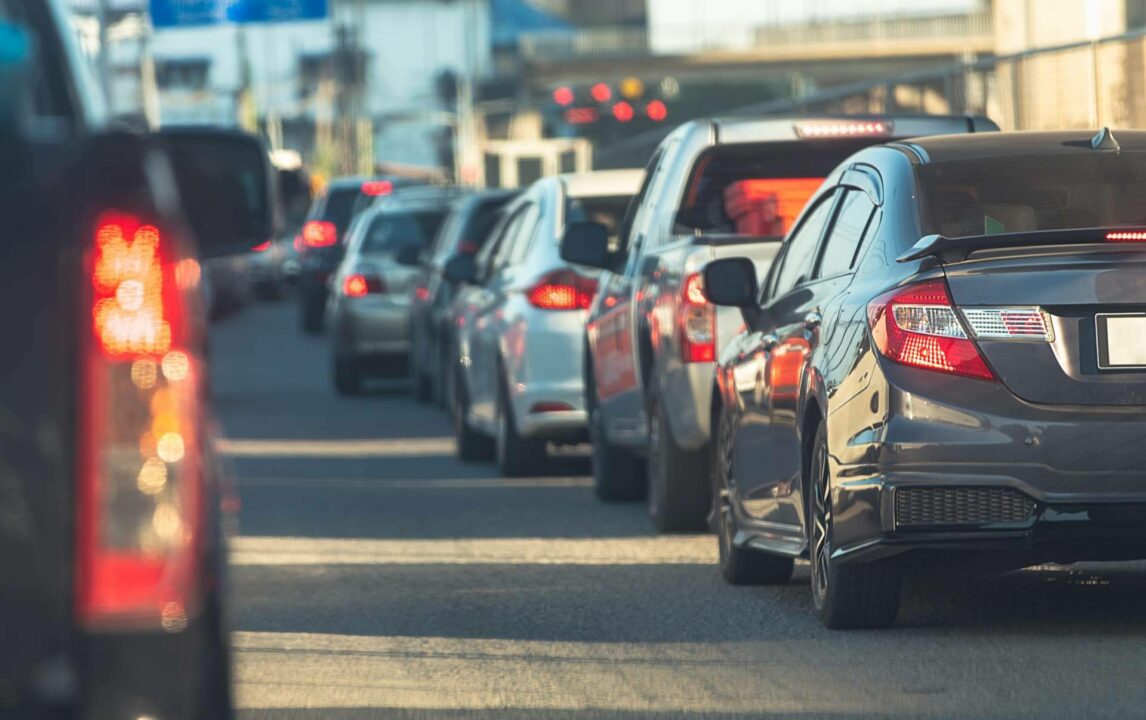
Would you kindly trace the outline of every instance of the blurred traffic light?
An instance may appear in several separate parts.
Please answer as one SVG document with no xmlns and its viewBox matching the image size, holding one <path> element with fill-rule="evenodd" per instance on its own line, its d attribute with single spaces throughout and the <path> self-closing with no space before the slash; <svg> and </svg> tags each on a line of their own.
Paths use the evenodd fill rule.
<svg viewBox="0 0 1146 720">
<path fill-rule="evenodd" d="M 580 125 L 594 123 L 599 120 L 600 114 L 596 108 L 588 107 L 582 107 L 578 108 L 571 108 L 565 111 L 564 116 L 566 122 L 575 125 Z"/>
<path fill-rule="evenodd" d="M 612 111 L 614 118 L 620 122 L 625 123 L 629 122 L 633 119 L 635 114 L 632 105 L 624 101 L 620 101 L 613 106 Z"/>
<path fill-rule="evenodd" d="M 604 103 L 609 101 L 612 96 L 612 90 L 608 84 L 601 82 L 592 86 L 591 91 L 591 95 L 594 100 L 599 103 Z"/>
<path fill-rule="evenodd" d="M 574 102 L 575 98 L 574 91 L 569 87 L 564 86 L 556 88 L 553 92 L 553 99 L 555 103 L 561 106 L 569 106 Z"/>
<path fill-rule="evenodd" d="M 665 120 L 668 114 L 666 104 L 660 100 L 653 100 L 648 103 L 645 108 L 645 113 L 648 118 L 655 122 L 661 122 Z"/>
</svg>

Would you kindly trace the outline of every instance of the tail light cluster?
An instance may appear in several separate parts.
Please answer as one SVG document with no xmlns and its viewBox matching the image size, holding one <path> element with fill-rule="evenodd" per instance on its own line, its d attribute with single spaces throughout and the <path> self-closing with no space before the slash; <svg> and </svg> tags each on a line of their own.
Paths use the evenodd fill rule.
<svg viewBox="0 0 1146 720">
<path fill-rule="evenodd" d="M 305 222 L 295 243 L 296 249 L 301 250 L 308 248 L 320 248 L 331 247 L 337 244 L 338 240 L 337 229 L 333 223 L 328 221 L 313 220 Z"/>
<path fill-rule="evenodd" d="M 379 295 L 388 293 L 388 289 L 382 277 L 376 273 L 363 271 L 344 276 L 342 283 L 342 294 L 347 297 L 363 297 L 369 295 Z"/>
<path fill-rule="evenodd" d="M 528 302 L 537 309 L 560 311 L 589 309 L 597 289 L 597 280 L 583 276 L 569 269 L 562 269 L 544 275 L 527 292 Z"/>
<path fill-rule="evenodd" d="M 183 627 L 196 593 L 196 544 L 200 541 L 202 472 L 200 461 L 201 363 L 188 310 L 199 281 L 199 265 L 192 259 L 179 259 L 173 243 L 158 227 L 127 214 L 106 214 L 97 223 L 91 257 L 90 335 L 83 352 L 79 422 L 80 442 L 76 539 L 76 614 L 87 627 L 128 624 L 177 630 Z"/>
<path fill-rule="evenodd" d="M 874 341 L 880 353 L 890 360 L 904 365 L 974 378 L 991 379 L 995 377 L 961 323 L 944 281 L 934 280 L 898 289 L 873 300 L 868 307 L 868 319 Z"/>
<path fill-rule="evenodd" d="M 712 362 L 715 358 L 715 311 L 713 306 L 706 301 L 703 290 L 703 276 L 699 273 L 693 273 L 686 276 L 682 289 L 682 296 L 679 316 L 680 320 L 680 341 L 683 363 L 705 362 Z"/>
</svg>

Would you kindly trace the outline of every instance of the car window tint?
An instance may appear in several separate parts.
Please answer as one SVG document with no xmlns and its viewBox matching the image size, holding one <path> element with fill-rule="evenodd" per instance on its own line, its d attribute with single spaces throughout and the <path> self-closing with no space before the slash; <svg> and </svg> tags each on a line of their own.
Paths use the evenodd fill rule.
<svg viewBox="0 0 1146 720">
<path fill-rule="evenodd" d="M 829 194 L 822 197 L 819 202 L 806 216 L 794 232 L 785 242 L 784 256 L 771 296 L 778 297 L 784 294 L 811 275 L 815 251 L 824 227 L 828 220 L 833 204 L 833 195 Z"/>
<path fill-rule="evenodd" d="M 846 272 L 854 266 L 855 258 L 863 236 L 875 209 L 875 205 L 863 190 L 851 189 L 840 203 L 840 209 L 825 241 L 817 277 L 828 277 Z"/>
<path fill-rule="evenodd" d="M 655 151 L 653 156 L 647 166 L 646 173 L 640 188 L 628 205 L 621 222 L 618 234 L 620 249 L 627 250 L 632 241 L 632 234 L 634 230 L 636 217 L 645 200 L 649 195 L 650 188 L 657 175 L 660 164 L 666 149 L 662 146 Z"/>
<path fill-rule="evenodd" d="M 392 212 L 376 215 L 372 220 L 364 239 L 361 251 L 365 253 L 394 253 L 404 247 L 413 245 L 423 249 L 430 245 L 445 217 L 445 209 L 413 212 Z"/>
<path fill-rule="evenodd" d="M 494 271 L 499 270 L 509 264 L 510 258 L 518 239 L 527 208 L 520 208 L 508 221 L 499 240 L 499 244 L 492 265 Z"/>
<path fill-rule="evenodd" d="M 498 222 L 491 236 L 492 240 L 484 246 L 476 257 L 476 279 L 482 283 L 492 273 L 495 260 L 498 255 L 514 217 L 507 211 L 498 215 Z"/>
<path fill-rule="evenodd" d="M 346 231 L 354 215 L 354 211 L 360 190 L 356 187 L 347 187 L 343 188 L 334 188 L 328 191 L 322 213 L 322 219 L 333 223 L 340 235 Z"/>
<path fill-rule="evenodd" d="M 508 241 L 513 243 L 507 258 L 507 264 L 516 264 L 520 262 L 526 257 L 536 235 L 541 214 L 540 207 L 537 202 L 530 202 L 523 213 L 520 224 L 514 230 L 514 235 Z"/>
<path fill-rule="evenodd" d="M 619 241 L 617 231 L 630 200 L 631 196 L 598 196 L 594 197 L 567 198 L 565 206 L 565 223 L 582 222 L 588 221 L 600 223 L 606 227 L 609 237 L 609 250 L 616 251 L 619 247 Z"/>
</svg>

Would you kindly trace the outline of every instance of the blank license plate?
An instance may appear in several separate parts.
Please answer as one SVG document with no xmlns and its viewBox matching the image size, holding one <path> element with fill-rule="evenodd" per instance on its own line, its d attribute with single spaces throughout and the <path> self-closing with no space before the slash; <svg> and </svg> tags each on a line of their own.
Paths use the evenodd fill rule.
<svg viewBox="0 0 1146 720">
<path fill-rule="evenodd" d="M 1146 368 L 1146 314 L 1107 314 L 1096 316 L 1096 324 L 1098 352 L 1098 367 L 1104 369 L 1127 368 Z"/>
</svg>

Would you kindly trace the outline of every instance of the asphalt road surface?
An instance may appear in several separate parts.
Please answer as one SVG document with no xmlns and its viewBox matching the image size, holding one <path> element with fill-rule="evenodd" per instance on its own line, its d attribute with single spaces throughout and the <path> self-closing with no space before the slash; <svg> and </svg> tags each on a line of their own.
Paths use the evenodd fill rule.
<svg viewBox="0 0 1146 720">
<path fill-rule="evenodd" d="M 213 330 L 214 391 L 242 502 L 240 533 L 233 542 L 231 579 L 237 695 L 244 718 L 327 719 L 412 718 L 500 720 L 632 718 L 1128 718 L 1146 715 L 1146 568 L 1128 565 L 1038 569 L 987 580 L 927 579 L 910 582 L 897 628 L 872 632 L 828 632 L 813 617 L 805 565 L 786 588 L 731 588 L 717 575 L 715 540 L 706 536 L 656 537 L 639 504 L 603 505 L 593 498 L 584 454 L 562 457 L 545 477 L 503 481 L 490 466 L 456 461 L 445 415 L 411 400 L 400 383 L 382 386 L 365 398 L 339 399 L 329 385 L 326 342 L 297 333 L 293 304 L 259 305 Z"/>
</svg>

